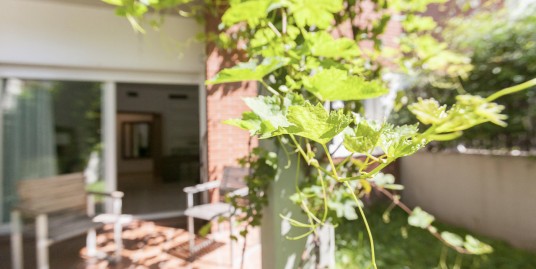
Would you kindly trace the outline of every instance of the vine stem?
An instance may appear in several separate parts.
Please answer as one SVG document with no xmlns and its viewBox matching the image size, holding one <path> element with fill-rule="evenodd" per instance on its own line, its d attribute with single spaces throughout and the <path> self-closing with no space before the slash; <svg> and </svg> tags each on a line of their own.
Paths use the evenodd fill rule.
<svg viewBox="0 0 536 269">
<path fill-rule="evenodd" d="M 292 140 L 299 152 L 307 162 L 308 164 L 310 160 L 307 155 L 300 145 L 296 140 L 293 134 L 289 134 Z M 318 165 L 312 165 L 316 168 L 329 175 L 332 175 L 332 173 L 331 173 L 324 168 Z"/>
<path fill-rule="evenodd" d="M 493 94 L 486 98 L 486 101 L 490 102 L 495 100 L 503 96 L 511 94 L 520 91 L 524 90 L 528 88 L 536 85 L 536 78 L 533 79 L 525 82 L 511 87 L 505 88 Z"/>
<path fill-rule="evenodd" d="M 289 168 L 291 164 L 290 155 L 280 137 L 281 136 L 277 136 L 277 139 L 281 145 L 282 148 L 284 152 L 287 159 L 287 163 L 285 167 L 285 169 L 288 169 Z"/>
<path fill-rule="evenodd" d="M 337 171 L 328 149 L 325 144 L 322 144 L 322 146 L 326 153 L 326 155 L 329 161 L 330 165 L 332 169 L 332 172 L 335 177 L 335 178 L 338 182 L 339 178 L 337 174 Z"/>
<path fill-rule="evenodd" d="M 326 188 L 325 186 L 323 174 L 320 174 L 320 178 L 324 201 L 323 200 L 324 207 L 324 211 L 322 220 L 323 224 L 327 218 L 328 210 L 327 202 L 328 196 L 327 198 Z"/>
<path fill-rule="evenodd" d="M 300 197 L 304 196 L 304 195 L 299 188 L 299 184 L 300 164 L 300 160 L 301 160 L 298 155 L 297 162 L 295 178 L 295 187 L 296 191 L 300 196 Z M 309 209 L 305 203 L 306 202 L 302 202 L 302 208 L 305 212 L 309 220 L 309 224 L 310 222 L 312 226 L 313 224 L 313 219 L 319 223 L 323 223 L 325 221 L 321 221 L 314 216 L 314 215 Z M 316 226 L 316 224 L 313 225 Z"/>
<path fill-rule="evenodd" d="M 356 203 L 361 216 L 365 225 L 370 242 L 371 254 L 371 262 L 372 264 L 374 269 L 377 269 L 375 254 L 375 251 L 373 237 L 365 214 L 362 207 L 359 202 L 359 200 L 355 194 L 354 190 L 353 190 L 348 181 L 345 181 L 344 183 L 352 195 L 353 198 Z"/>
<path fill-rule="evenodd" d="M 273 94 L 277 96 L 281 95 L 275 90 L 271 87 L 265 82 L 263 80 L 259 80 L 260 83 L 264 86 L 265 86 L 265 88 Z"/>
<path fill-rule="evenodd" d="M 361 179 L 365 179 L 370 177 L 370 175 L 373 175 L 379 172 L 380 171 L 392 162 L 392 161 L 389 160 L 385 163 L 379 164 L 378 166 L 371 171 L 365 174 L 361 174 L 357 176 L 350 177 L 344 178 L 342 178 L 338 181 L 342 182 L 346 182 L 352 180 Z"/>
</svg>

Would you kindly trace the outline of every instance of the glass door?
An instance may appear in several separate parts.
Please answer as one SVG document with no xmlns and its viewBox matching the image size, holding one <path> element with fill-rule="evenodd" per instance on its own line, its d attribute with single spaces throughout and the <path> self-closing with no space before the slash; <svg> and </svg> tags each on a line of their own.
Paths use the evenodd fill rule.
<svg viewBox="0 0 536 269">
<path fill-rule="evenodd" d="M 102 177 L 101 136 L 101 106 L 102 98 L 101 83 L 95 82 L 65 81 L 52 81 L 17 79 L 6 79 L 0 86 L 0 180 L 1 186 L 0 190 L 1 220 L 5 223 L 9 221 L 9 213 L 13 205 L 17 202 L 16 185 L 19 180 L 38 178 L 76 172 L 84 172 L 89 183 L 97 184 Z"/>
</svg>

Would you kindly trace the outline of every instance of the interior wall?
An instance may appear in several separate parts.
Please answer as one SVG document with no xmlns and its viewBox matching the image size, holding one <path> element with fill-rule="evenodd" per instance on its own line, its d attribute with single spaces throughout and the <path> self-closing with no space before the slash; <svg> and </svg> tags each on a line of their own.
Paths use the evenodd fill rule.
<svg viewBox="0 0 536 269">
<path fill-rule="evenodd" d="M 118 112 L 136 112 L 155 113 L 161 115 L 162 121 L 162 155 L 172 155 L 183 154 L 185 150 L 198 152 L 199 146 L 199 120 L 198 85 L 162 85 L 140 84 L 131 84 L 119 83 L 117 89 L 117 108 Z M 135 97 L 129 97 L 129 93 L 138 95 Z M 174 97 L 177 99 L 170 99 L 170 96 Z"/>
<path fill-rule="evenodd" d="M 117 112 L 123 116 L 118 117 L 118 128 L 124 121 L 142 120 L 141 118 L 137 119 L 132 118 L 134 114 L 130 115 L 124 113 L 150 113 L 160 117 L 160 136 L 153 139 L 159 139 L 157 144 L 161 145 L 160 154 L 153 159 L 123 159 L 121 155 L 120 142 L 121 129 L 118 129 L 118 175 L 119 185 L 137 187 L 155 183 L 183 180 L 180 173 L 186 173 L 181 170 L 199 170 L 198 164 L 195 168 L 195 163 L 199 164 L 200 143 L 199 138 L 199 94 L 197 85 L 165 85 L 143 84 L 133 84 L 119 83 L 117 87 Z M 184 166 L 183 158 L 176 156 L 186 156 L 191 166 Z M 150 120 L 151 115 L 147 115 L 145 120 Z"/>
</svg>

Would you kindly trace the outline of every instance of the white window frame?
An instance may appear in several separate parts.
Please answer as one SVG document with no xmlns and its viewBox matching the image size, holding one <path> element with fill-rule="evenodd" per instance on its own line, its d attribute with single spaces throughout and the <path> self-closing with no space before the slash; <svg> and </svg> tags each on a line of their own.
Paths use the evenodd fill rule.
<svg viewBox="0 0 536 269">
<path fill-rule="evenodd" d="M 3 185 L 4 187 L 3 180 L 3 133 L 3 107 L 2 109 L 3 104 L 2 99 L 3 101 L 3 96 L 4 92 L 3 87 L 3 79 L 4 78 L 0 77 L 0 226 L 4 223 L 3 216 L 4 209 L 3 196 Z"/>
</svg>

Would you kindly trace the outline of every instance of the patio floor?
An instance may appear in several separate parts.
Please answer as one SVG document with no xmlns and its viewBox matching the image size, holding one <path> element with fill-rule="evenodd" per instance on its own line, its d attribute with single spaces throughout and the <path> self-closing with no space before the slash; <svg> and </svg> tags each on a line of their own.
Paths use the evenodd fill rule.
<svg viewBox="0 0 536 269">
<path fill-rule="evenodd" d="M 231 265 L 229 232 L 225 231 L 213 233 L 210 237 L 215 241 L 207 249 L 192 261 L 188 261 L 188 234 L 184 229 L 176 228 L 177 222 L 162 222 L 136 221 L 124 227 L 123 238 L 124 248 L 121 261 L 117 263 L 112 263 L 104 259 L 85 259 L 85 236 L 81 236 L 55 244 L 50 247 L 50 262 L 51 268 L 99 269 L 103 268 L 126 269 L 158 268 L 223 269 L 240 268 L 242 241 L 234 243 L 233 267 Z M 260 237 L 258 230 L 253 230 L 248 237 L 243 268 L 261 268 L 261 260 Z M 98 233 L 98 252 L 113 252 L 114 247 L 112 237 L 111 227 L 106 227 Z M 7 269 L 11 267 L 9 236 L 2 236 L 0 240 L 0 269 Z M 24 239 L 24 258 L 25 268 L 35 268 L 35 242 L 32 238 Z M 175 219 L 183 224 L 184 218 Z"/>
</svg>

